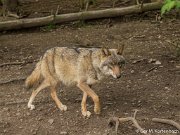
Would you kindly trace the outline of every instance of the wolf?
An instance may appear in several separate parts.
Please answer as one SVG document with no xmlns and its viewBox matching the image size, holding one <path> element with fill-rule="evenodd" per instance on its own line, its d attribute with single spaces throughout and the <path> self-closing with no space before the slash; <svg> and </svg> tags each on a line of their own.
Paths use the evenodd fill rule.
<svg viewBox="0 0 180 135">
<path fill-rule="evenodd" d="M 94 111 L 96 114 L 100 114 L 100 103 L 99 96 L 95 93 L 91 87 L 94 84 L 98 82 L 107 76 L 111 76 L 117 79 L 121 77 L 123 67 L 125 63 L 125 59 L 123 56 L 124 45 L 115 49 L 109 49 L 105 47 L 99 48 L 79 48 L 57 47 L 53 48 L 46 51 L 43 57 L 41 57 L 34 70 L 29 77 L 26 78 L 25 84 L 28 88 L 37 87 L 33 91 L 28 103 L 28 108 L 31 110 L 35 109 L 35 107 L 32 103 L 39 92 L 44 89 L 48 87 L 50 89 L 52 98 L 55 102 L 57 106 L 61 111 L 67 111 L 67 106 L 62 103 L 59 99 L 56 92 L 58 86 L 64 84 L 68 86 L 71 85 L 76 85 L 83 93 L 81 105 L 81 111 L 83 116 L 88 117 L 91 115 L 91 112 L 87 110 L 86 103 L 87 97 L 90 96 L 94 103 Z"/>
</svg>

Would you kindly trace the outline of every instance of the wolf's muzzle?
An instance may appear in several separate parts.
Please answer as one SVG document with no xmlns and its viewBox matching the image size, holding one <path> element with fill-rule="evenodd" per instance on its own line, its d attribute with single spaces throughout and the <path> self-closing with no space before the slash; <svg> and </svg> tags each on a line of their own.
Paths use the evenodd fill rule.
<svg viewBox="0 0 180 135">
<path fill-rule="evenodd" d="M 117 75 L 117 79 L 121 78 L 121 74 L 119 75 Z"/>
</svg>

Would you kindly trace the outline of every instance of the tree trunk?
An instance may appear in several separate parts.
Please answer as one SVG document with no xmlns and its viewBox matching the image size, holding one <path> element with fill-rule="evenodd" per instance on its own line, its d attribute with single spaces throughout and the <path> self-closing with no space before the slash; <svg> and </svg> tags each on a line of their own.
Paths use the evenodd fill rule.
<svg viewBox="0 0 180 135">
<path fill-rule="evenodd" d="M 160 9 L 162 5 L 162 3 L 156 2 L 152 3 L 143 4 L 142 9 L 140 5 L 136 5 L 128 7 L 122 8 L 112 8 L 103 10 L 91 11 L 87 11 L 83 12 L 73 13 L 58 15 L 53 15 L 45 17 L 36 18 L 30 19 L 22 19 L 10 21 L 2 22 L 0 22 L 0 31 L 5 30 L 18 29 L 22 28 L 26 28 L 38 26 L 41 26 L 53 23 L 55 24 L 60 23 L 69 22 L 79 20 L 85 20 L 94 19 L 111 17 L 115 17 L 124 15 L 140 13 L 142 12 Z"/>
</svg>

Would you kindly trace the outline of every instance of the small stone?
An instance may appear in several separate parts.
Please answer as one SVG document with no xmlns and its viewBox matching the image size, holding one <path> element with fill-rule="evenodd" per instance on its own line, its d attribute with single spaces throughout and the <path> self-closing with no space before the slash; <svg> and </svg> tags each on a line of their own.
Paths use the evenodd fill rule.
<svg viewBox="0 0 180 135">
<path fill-rule="evenodd" d="M 151 59 L 153 58 L 149 59 L 150 60 L 147 62 L 152 63 L 156 62 L 156 59 Z"/>
<path fill-rule="evenodd" d="M 165 90 L 172 90 L 168 87 L 165 87 Z"/>
<path fill-rule="evenodd" d="M 9 112 L 11 110 L 8 108 L 3 108 L 4 110 Z"/>
<path fill-rule="evenodd" d="M 131 70 L 132 75 L 135 71 L 133 70 Z"/>
<path fill-rule="evenodd" d="M 31 113 L 27 112 L 27 116 L 30 116 L 30 114 Z"/>
<path fill-rule="evenodd" d="M 2 131 L 5 133 L 7 133 L 7 130 L 5 129 Z"/>
<path fill-rule="evenodd" d="M 125 102 L 124 101 L 124 105 L 127 105 L 129 103 Z"/>
<path fill-rule="evenodd" d="M 41 121 L 43 119 L 40 117 L 36 119 L 39 121 Z"/>
<path fill-rule="evenodd" d="M 159 65 L 161 65 L 161 62 L 157 60 L 154 64 Z"/>
<path fill-rule="evenodd" d="M 22 113 L 18 112 L 17 111 L 16 116 L 20 116 L 20 114 Z"/>
<path fill-rule="evenodd" d="M 59 135 L 67 135 L 69 133 L 65 131 L 63 131 L 59 133 L 61 134 Z"/>
<path fill-rule="evenodd" d="M 105 107 L 101 109 L 105 110 L 109 107 L 107 106 L 106 105 Z"/>
<path fill-rule="evenodd" d="M 37 131 L 35 131 L 31 134 L 36 135 L 37 133 Z"/>
<path fill-rule="evenodd" d="M 41 108 L 36 109 L 39 111 L 40 111 L 44 110 Z"/>
<path fill-rule="evenodd" d="M 50 119 L 49 118 L 48 123 L 50 123 L 51 126 L 54 122 L 54 119 Z"/>
</svg>

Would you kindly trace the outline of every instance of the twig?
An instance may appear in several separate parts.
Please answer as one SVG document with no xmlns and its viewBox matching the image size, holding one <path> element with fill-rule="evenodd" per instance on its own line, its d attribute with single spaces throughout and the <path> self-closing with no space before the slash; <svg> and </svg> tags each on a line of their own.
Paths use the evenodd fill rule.
<svg viewBox="0 0 180 135">
<path fill-rule="evenodd" d="M 157 118 L 153 118 L 152 120 L 153 122 L 157 122 L 171 125 L 175 127 L 180 131 L 180 124 L 179 124 L 176 122 L 172 120 L 164 119 Z"/>
<path fill-rule="evenodd" d="M 137 129 L 138 129 L 140 133 L 144 133 L 144 129 L 140 126 L 135 118 L 136 118 L 136 115 L 138 111 L 137 108 L 134 113 L 134 116 L 132 117 L 123 118 L 119 118 L 120 123 L 121 122 L 132 121 L 132 122 Z"/>
<path fill-rule="evenodd" d="M 131 63 L 134 64 L 135 64 L 148 59 L 143 58 L 141 59 L 135 60 Z"/>
<path fill-rule="evenodd" d="M 136 4 L 139 5 L 140 5 L 140 4 L 139 0 L 136 0 Z"/>
<path fill-rule="evenodd" d="M 111 117 L 110 119 L 109 117 L 108 124 L 108 125 L 110 128 L 114 126 L 115 124 L 115 131 L 116 135 L 117 135 L 118 131 L 119 123 L 119 118 L 117 117 Z"/>
<path fill-rule="evenodd" d="M 114 117 L 110 118 L 109 121 L 108 126 L 109 124 L 111 128 L 114 124 L 115 122 L 115 128 L 116 126 L 115 131 L 116 129 L 116 135 L 117 135 L 117 131 L 119 124 L 119 122 L 124 122 L 131 121 L 138 130 L 140 133 L 146 134 L 148 133 L 143 131 L 146 131 L 140 126 L 135 118 L 136 118 L 136 115 L 138 111 L 137 108 L 134 113 L 133 117 L 120 118 Z"/>
<path fill-rule="evenodd" d="M 113 0 L 113 4 L 112 6 L 114 9 L 116 2 L 116 0 Z"/>
<path fill-rule="evenodd" d="M 1 64 L 0 63 L 0 67 L 11 65 L 22 65 L 35 62 L 38 60 L 33 60 L 35 61 L 29 61 L 15 62 L 9 62 Z"/>
<path fill-rule="evenodd" d="M 2 102 L 1 101 L 0 106 L 15 105 L 20 104 L 25 104 L 29 101 L 27 100 L 23 100 L 25 101 L 18 101 L 6 102 Z M 49 103 L 51 101 L 47 100 L 42 100 L 44 101 L 36 101 L 32 102 L 35 104 L 44 103 Z"/>
<path fill-rule="evenodd" d="M 141 0 L 140 7 L 140 8 L 143 12 L 143 8 L 144 0 Z"/>
<path fill-rule="evenodd" d="M 138 123 L 136 119 L 136 115 L 138 111 L 139 110 L 135 110 L 133 117 L 127 117 L 123 118 L 111 117 L 108 121 L 108 126 L 111 127 L 115 126 L 116 135 L 117 135 L 117 130 L 120 122 L 124 122 L 131 121 L 138 130 L 139 133 L 145 134 L 149 135 L 146 130 L 143 129 Z M 180 131 L 180 124 L 179 124 L 176 122 L 172 120 L 164 119 L 157 118 L 153 118 L 152 120 L 153 122 L 157 122 L 171 125 L 175 127 Z"/>
<path fill-rule="evenodd" d="M 15 78 L 5 81 L 0 82 L 0 85 L 6 84 L 19 81 L 23 81 L 28 77 L 23 77 L 21 78 Z"/>
<path fill-rule="evenodd" d="M 124 5 L 131 1 L 132 0 L 127 0 L 123 1 L 117 4 L 116 6 L 123 5 Z"/>
<path fill-rule="evenodd" d="M 0 67 L 11 65 L 20 65 L 26 63 L 24 61 L 22 62 L 11 62 L 0 64 Z"/>
<path fill-rule="evenodd" d="M 16 14 L 9 12 L 8 12 L 7 16 L 16 18 L 17 19 L 18 19 L 20 18 L 21 17 Z"/>
<path fill-rule="evenodd" d="M 57 9 L 55 13 L 55 18 L 57 14 L 58 16 L 59 8 L 60 6 L 58 4 Z"/>
<path fill-rule="evenodd" d="M 88 11 L 89 5 L 89 1 L 86 2 L 85 11 Z"/>
<path fill-rule="evenodd" d="M 175 47 L 180 47 L 180 46 L 177 46 L 179 45 L 172 42 L 169 40 L 164 40 L 167 42 L 171 44 Z"/>
<path fill-rule="evenodd" d="M 159 67 L 155 66 L 151 68 L 146 72 L 150 72 L 153 71 L 153 70 L 158 68 Z"/>
<path fill-rule="evenodd" d="M 0 103 L 0 106 L 13 105 L 20 104 L 24 104 L 28 102 L 29 101 L 13 101 L 11 102 L 4 102 Z"/>
<path fill-rule="evenodd" d="M 147 36 L 143 35 L 138 35 L 136 36 L 131 37 L 133 38 L 145 38 Z"/>
</svg>

